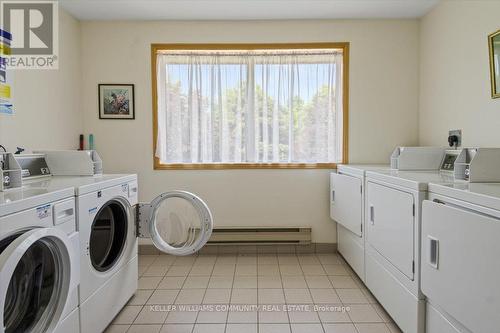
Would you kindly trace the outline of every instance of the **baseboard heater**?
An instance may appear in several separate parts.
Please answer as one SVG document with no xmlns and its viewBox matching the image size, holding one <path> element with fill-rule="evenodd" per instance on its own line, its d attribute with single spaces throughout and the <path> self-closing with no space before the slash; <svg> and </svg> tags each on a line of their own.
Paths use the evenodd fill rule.
<svg viewBox="0 0 500 333">
<path fill-rule="evenodd" d="M 291 227 L 261 227 L 251 228 L 229 227 L 222 228 L 215 228 L 208 242 L 209 244 L 220 245 L 250 245 L 295 244 L 306 245 L 311 243 L 311 228 Z"/>
</svg>

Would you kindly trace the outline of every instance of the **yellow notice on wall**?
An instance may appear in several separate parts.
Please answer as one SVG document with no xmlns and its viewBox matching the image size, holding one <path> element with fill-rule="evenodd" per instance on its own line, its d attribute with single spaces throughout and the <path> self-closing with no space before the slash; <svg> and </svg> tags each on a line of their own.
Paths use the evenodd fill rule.
<svg viewBox="0 0 500 333">
<path fill-rule="evenodd" d="M 0 98 L 10 98 L 11 94 L 11 90 L 9 85 L 4 84 L 0 84 Z"/>
<path fill-rule="evenodd" d="M 11 54 L 11 50 L 10 46 L 7 45 L 1 42 L 0 43 L 0 55 L 9 55 Z"/>
</svg>

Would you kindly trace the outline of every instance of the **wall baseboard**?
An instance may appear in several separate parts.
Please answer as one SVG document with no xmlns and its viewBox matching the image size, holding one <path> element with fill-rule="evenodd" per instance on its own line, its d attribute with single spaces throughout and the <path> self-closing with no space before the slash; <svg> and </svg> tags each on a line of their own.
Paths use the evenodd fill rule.
<svg viewBox="0 0 500 333">
<path fill-rule="evenodd" d="M 296 244 L 294 245 L 289 244 L 265 245 L 213 245 L 209 244 L 203 247 L 198 253 L 202 255 L 213 254 L 301 254 L 324 253 L 335 253 L 337 250 L 337 243 L 312 243 L 305 245 Z M 155 255 L 162 253 L 150 244 L 139 244 L 139 254 L 146 255 Z"/>
</svg>

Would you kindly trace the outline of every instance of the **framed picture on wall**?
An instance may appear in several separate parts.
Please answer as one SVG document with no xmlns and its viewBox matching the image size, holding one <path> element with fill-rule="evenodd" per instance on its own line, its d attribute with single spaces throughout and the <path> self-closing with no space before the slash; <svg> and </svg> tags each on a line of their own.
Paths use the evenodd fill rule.
<svg viewBox="0 0 500 333">
<path fill-rule="evenodd" d="M 489 35 L 489 48 L 491 79 L 491 94 L 492 98 L 500 98 L 500 30 L 499 30 Z"/>
<path fill-rule="evenodd" d="M 134 89 L 134 84 L 98 84 L 99 108 L 99 119 L 135 119 Z"/>
</svg>

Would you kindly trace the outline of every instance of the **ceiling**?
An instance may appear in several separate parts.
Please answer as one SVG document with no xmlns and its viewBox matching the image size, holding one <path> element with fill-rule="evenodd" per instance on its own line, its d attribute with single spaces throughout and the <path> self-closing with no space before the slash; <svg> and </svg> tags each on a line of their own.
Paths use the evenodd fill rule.
<svg viewBox="0 0 500 333">
<path fill-rule="evenodd" d="M 403 18 L 417 18 L 423 16 L 435 6 L 440 0 L 59 0 L 60 5 L 78 19 L 83 20 L 261 20 L 270 19 L 274 20 L 287 19 L 353 19 L 386 18 L 390 19 Z"/>
</svg>

